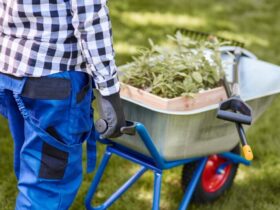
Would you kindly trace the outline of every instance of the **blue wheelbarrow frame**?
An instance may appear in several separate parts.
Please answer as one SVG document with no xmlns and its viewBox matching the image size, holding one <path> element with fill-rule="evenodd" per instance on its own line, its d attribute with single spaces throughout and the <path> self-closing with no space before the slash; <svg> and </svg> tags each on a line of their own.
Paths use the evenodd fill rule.
<svg viewBox="0 0 280 210">
<path fill-rule="evenodd" d="M 166 161 L 160 154 L 153 142 L 147 130 L 144 125 L 136 121 L 132 126 L 134 130 L 140 137 L 152 157 L 150 157 L 139 153 L 125 147 L 109 139 L 102 140 L 97 137 L 100 142 L 107 145 L 103 158 L 90 187 L 85 200 L 86 210 L 103 210 L 107 209 L 127 191 L 143 174 L 149 170 L 153 171 L 154 175 L 154 184 L 153 201 L 152 210 L 158 210 L 160 206 L 160 198 L 162 178 L 162 171 L 169 169 L 195 161 L 199 161 L 199 163 L 186 190 L 180 205 L 179 210 L 186 210 L 190 202 L 204 168 L 207 161 L 208 157 L 191 158 L 173 161 Z M 96 207 L 92 206 L 91 202 L 93 199 L 103 174 L 110 159 L 113 154 L 123 158 L 139 165 L 143 167 L 137 172 L 115 192 L 102 204 Z M 248 166 L 252 163 L 239 155 L 234 154 L 230 152 L 225 152 L 218 155 L 227 159 L 229 163 L 243 164 Z M 224 164 L 220 167 L 226 167 Z"/>
<path fill-rule="evenodd" d="M 149 153 L 149 156 L 141 154 L 120 144 L 113 140 L 101 140 L 97 137 L 100 143 L 108 144 L 102 161 L 97 171 L 85 200 L 87 210 L 103 210 L 108 208 L 142 176 L 146 171 L 150 170 L 154 172 L 154 193 L 152 210 L 159 210 L 162 175 L 162 171 L 178 166 L 193 162 L 198 161 L 197 167 L 186 190 L 178 210 L 183 210 L 187 209 L 207 161 L 208 157 L 204 156 L 196 158 L 190 158 L 173 161 L 167 161 L 157 149 L 143 123 L 133 123 L 134 132 L 140 136 L 140 141 L 142 141 Z M 238 69 L 240 79 L 239 83 L 240 93 L 240 97 L 245 101 L 251 102 L 258 101 L 255 112 L 255 119 L 262 114 L 269 105 L 271 100 L 280 92 L 280 67 L 257 59 L 252 53 L 251 53 L 242 48 L 241 52 L 243 56 L 238 59 L 241 62 L 233 62 L 231 55 L 229 61 L 237 64 L 234 69 Z M 91 204 L 93 198 L 109 160 L 113 154 L 114 154 L 142 166 L 140 170 L 137 172 L 102 204 L 94 208 Z M 229 112 L 223 112 L 225 108 L 216 106 L 203 111 L 208 111 L 214 109 L 219 108 L 218 113 L 219 118 L 237 123 L 236 127 L 243 144 L 247 142 L 244 130 L 241 124 L 245 122 L 238 117 L 240 116 Z M 217 169 L 217 173 L 221 173 L 226 166 L 231 163 L 242 164 L 249 166 L 251 162 L 243 158 L 239 155 L 229 152 L 225 152 L 218 155 L 229 160 Z M 225 69 L 226 75 L 229 75 L 229 81 L 234 81 L 231 67 Z M 229 46 L 224 48 L 220 51 L 230 51 L 234 52 L 237 48 Z M 132 103 L 139 104 L 138 102 L 132 100 Z M 236 75 L 235 76 L 236 83 Z"/>
</svg>

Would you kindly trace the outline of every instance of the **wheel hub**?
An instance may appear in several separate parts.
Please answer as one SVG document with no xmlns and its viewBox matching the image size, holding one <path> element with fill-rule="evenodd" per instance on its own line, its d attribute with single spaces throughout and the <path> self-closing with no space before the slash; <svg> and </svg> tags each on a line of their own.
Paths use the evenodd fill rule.
<svg viewBox="0 0 280 210">
<path fill-rule="evenodd" d="M 226 181 L 229 177 L 232 166 L 227 160 L 217 155 L 211 155 L 209 157 L 203 172 L 202 175 L 202 186 L 204 190 L 205 191 L 209 193 L 213 193 L 217 191 L 222 188 Z"/>
</svg>

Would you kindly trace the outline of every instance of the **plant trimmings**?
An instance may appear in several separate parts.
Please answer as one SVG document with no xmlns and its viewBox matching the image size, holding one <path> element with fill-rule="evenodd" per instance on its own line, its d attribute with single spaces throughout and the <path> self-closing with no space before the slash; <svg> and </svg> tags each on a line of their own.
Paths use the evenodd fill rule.
<svg viewBox="0 0 280 210">
<path fill-rule="evenodd" d="M 184 36 L 179 32 L 174 36 L 168 36 L 168 41 L 166 46 L 160 46 L 156 45 L 150 40 L 150 48 L 141 49 L 139 56 L 133 58 L 134 62 L 127 66 L 129 67 L 123 70 L 124 75 L 122 78 L 122 82 L 144 90 L 164 98 L 172 98 L 180 96 L 193 96 L 200 91 L 211 89 L 220 85 L 220 81 L 223 75 L 221 56 L 219 49 L 224 43 L 220 43 L 215 37 L 211 37 L 206 41 L 197 41 Z"/>
</svg>

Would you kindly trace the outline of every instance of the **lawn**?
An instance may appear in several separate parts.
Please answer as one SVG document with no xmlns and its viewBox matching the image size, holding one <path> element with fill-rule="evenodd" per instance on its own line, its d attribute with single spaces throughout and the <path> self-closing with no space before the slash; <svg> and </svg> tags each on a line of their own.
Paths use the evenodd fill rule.
<svg viewBox="0 0 280 210">
<path fill-rule="evenodd" d="M 233 38 L 246 44 L 246 48 L 252 51 L 261 59 L 280 65 L 280 1 L 272 0 L 194 0 L 111 0 L 109 5 L 112 19 L 117 63 L 121 65 L 131 61 L 131 55 L 137 54 L 137 47 L 148 45 L 147 39 L 151 38 L 157 43 L 163 42 L 166 34 L 172 34 L 176 28 L 180 27 L 210 32 L 229 38 Z M 190 210 L 241 210 L 245 209 L 264 210 L 280 210 L 280 141 L 279 137 L 280 131 L 280 99 L 278 96 L 268 111 L 251 127 L 248 133 L 248 138 L 255 152 L 255 159 L 251 168 L 241 167 L 235 180 L 234 187 L 215 203 L 207 205 L 191 205 Z M 13 173 L 12 140 L 9 134 L 7 123 L 4 119 L 0 117 L 0 210 L 13 210 L 16 194 L 16 181 Z M 148 173 L 126 194 L 109 209 L 116 210 L 145 210 L 151 207 L 153 180 L 153 173 Z M 138 167 L 118 158 L 113 157 L 96 197 L 96 202 L 101 202 L 136 171 Z M 162 188 L 161 210 L 172 210 L 177 208 L 182 196 L 180 184 L 181 168 L 176 169 L 165 172 Z M 93 176 L 85 174 L 82 186 L 71 210 L 84 210 L 83 201 L 86 193 Z M 104 146 L 98 146 L 98 160 L 100 160 Z"/>
</svg>

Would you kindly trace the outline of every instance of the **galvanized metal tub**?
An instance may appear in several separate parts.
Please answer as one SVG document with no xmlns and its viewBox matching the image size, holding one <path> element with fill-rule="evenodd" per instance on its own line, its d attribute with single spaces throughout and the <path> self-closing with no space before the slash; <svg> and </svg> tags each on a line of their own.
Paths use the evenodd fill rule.
<svg viewBox="0 0 280 210">
<path fill-rule="evenodd" d="M 239 141 L 235 125 L 232 123 L 217 119 L 216 114 L 218 104 L 205 107 L 200 109 L 184 112 L 158 110 L 150 107 L 138 101 L 134 101 L 129 98 L 122 98 L 126 117 L 126 119 L 143 123 L 149 132 L 157 149 L 165 160 L 176 160 L 207 155 L 231 150 Z M 239 68 L 240 70 L 240 84 L 241 98 L 245 100 L 252 107 L 254 122 L 264 112 L 271 103 L 276 94 L 280 92 L 280 67 L 261 61 L 246 57 L 242 57 Z M 139 136 L 129 136 L 125 135 L 120 138 L 112 140 L 124 146 L 141 153 L 149 156 L 149 153 L 142 142 Z M 226 71 L 228 79 L 231 81 L 232 67 L 228 67 Z M 224 55 L 223 60 L 231 62 L 232 57 Z M 245 130 L 249 129 L 246 125 Z"/>
</svg>

